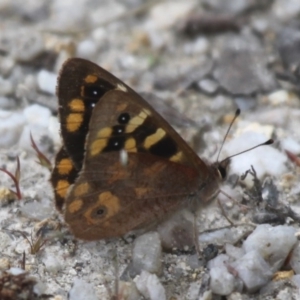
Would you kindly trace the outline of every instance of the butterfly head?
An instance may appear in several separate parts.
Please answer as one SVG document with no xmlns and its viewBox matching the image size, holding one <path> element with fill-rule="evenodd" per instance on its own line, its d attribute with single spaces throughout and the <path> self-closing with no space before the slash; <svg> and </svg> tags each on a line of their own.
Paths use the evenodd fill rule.
<svg viewBox="0 0 300 300">
<path fill-rule="evenodd" d="M 219 176 L 222 180 L 225 180 L 227 176 L 229 165 L 231 160 L 229 156 L 228 158 L 226 158 L 220 162 L 216 162 L 214 165 L 218 172 Z"/>
</svg>

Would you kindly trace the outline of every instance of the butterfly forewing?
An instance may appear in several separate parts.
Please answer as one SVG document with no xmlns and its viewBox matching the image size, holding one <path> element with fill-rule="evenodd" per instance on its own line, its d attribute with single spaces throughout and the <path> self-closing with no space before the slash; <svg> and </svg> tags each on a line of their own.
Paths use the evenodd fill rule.
<svg viewBox="0 0 300 300">
<path fill-rule="evenodd" d="M 111 74 L 90 61 L 78 58 L 74 58 L 66 61 L 62 67 L 58 81 L 57 92 L 59 103 L 59 114 L 61 126 L 61 132 L 65 148 L 67 152 L 70 156 L 76 168 L 79 170 L 81 169 L 84 156 L 84 144 L 89 128 L 89 123 L 94 107 L 108 91 L 116 89 L 120 81 Z"/>
<path fill-rule="evenodd" d="M 53 170 L 51 174 L 51 178 L 50 180 L 54 189 L 55 203 L 56 208 L 61 212 L 63 208 L 66 196 L 70 186 L 74 183 L 78 175 L 78 171 L 75 167 L 69 155 L 66 151 L 64 147 L 61 147 L 55 158 L 55 162 Z"/>
</svg>

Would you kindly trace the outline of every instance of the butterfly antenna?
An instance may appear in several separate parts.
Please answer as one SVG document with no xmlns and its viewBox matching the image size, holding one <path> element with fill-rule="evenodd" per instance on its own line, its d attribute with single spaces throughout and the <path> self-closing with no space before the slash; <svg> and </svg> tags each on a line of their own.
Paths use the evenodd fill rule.
<svg viewBox="0 0 300 300">
<path fill-rule="evenodd" d="M 224 145 L 225 141 L 226 140 L 229 133 L 231 129 L 233 124 L 237 118 L 240 114 L 240 109 L 237 109 L 235 113 L 234 117 L 230 123 L 230 124 L 225 135 L 221 145 L 220 149 L 218 153 L 217 160 L 216 159 L 217 163 L 219 161 L 219 157 Z M 247 149 L 246 151 L 248 151 Z"/>
<path fill-rule="evenodd" d="M 227 157 L 222 161 L 226 161 L 229 160 L 234 157 L 247 152 L 262 146 L 269 145 L 270 145 L 274 143 L 274 140 L 272 139 L 270 139 L 266 141 L 250 148 L 240 152 Z"/>
</svg>

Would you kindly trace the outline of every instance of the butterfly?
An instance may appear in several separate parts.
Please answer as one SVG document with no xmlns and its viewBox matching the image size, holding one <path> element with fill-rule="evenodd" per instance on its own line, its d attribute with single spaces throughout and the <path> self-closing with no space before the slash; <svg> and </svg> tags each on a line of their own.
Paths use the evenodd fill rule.
<svg viewBox="0 0 300 300">
<path fill-rule="evenodd" d="M 56 157 L 54 169 L 50 178 L 54 189 L 56 208 L 64 214 L 64 218 L 76 238 L 87 240 L 96 240 L 122 236 L 132 230 L 141 229 L 164 220 L 169 216 L 192 203 L 199 205 L 209 203 L 220 191 L 219 187 L 226 175 L 226 171 L 230 162 L 230 158 L 209 165 L 201 159 L 161 115 L 143 98 L 123 82 L 99 66 L 87 60 L 72 57 L 63 64 L 58 80 L 57 94 L 59 103 L 59 116 L 63 145 Z"/>
</svg>

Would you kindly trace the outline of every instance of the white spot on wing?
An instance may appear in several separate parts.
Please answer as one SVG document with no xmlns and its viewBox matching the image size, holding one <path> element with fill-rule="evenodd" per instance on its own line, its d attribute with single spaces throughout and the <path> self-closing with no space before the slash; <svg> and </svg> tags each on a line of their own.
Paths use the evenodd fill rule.
<svg viewBox="0 0 300 300">
<path fill-rule="evenodd" d="M 122 149 L 120 152 L 120 163 L 123 165 L 121 166 L 126 166 L 128 162 L 128 152 L 126 150 Z"/>
<path fill-rule="evenodd" d="M 122 84 L 117 84 L 117 86 L 116 90 L 120 90 L 124 92 L 127 92 L 127 88 Z"/>
</svg>

